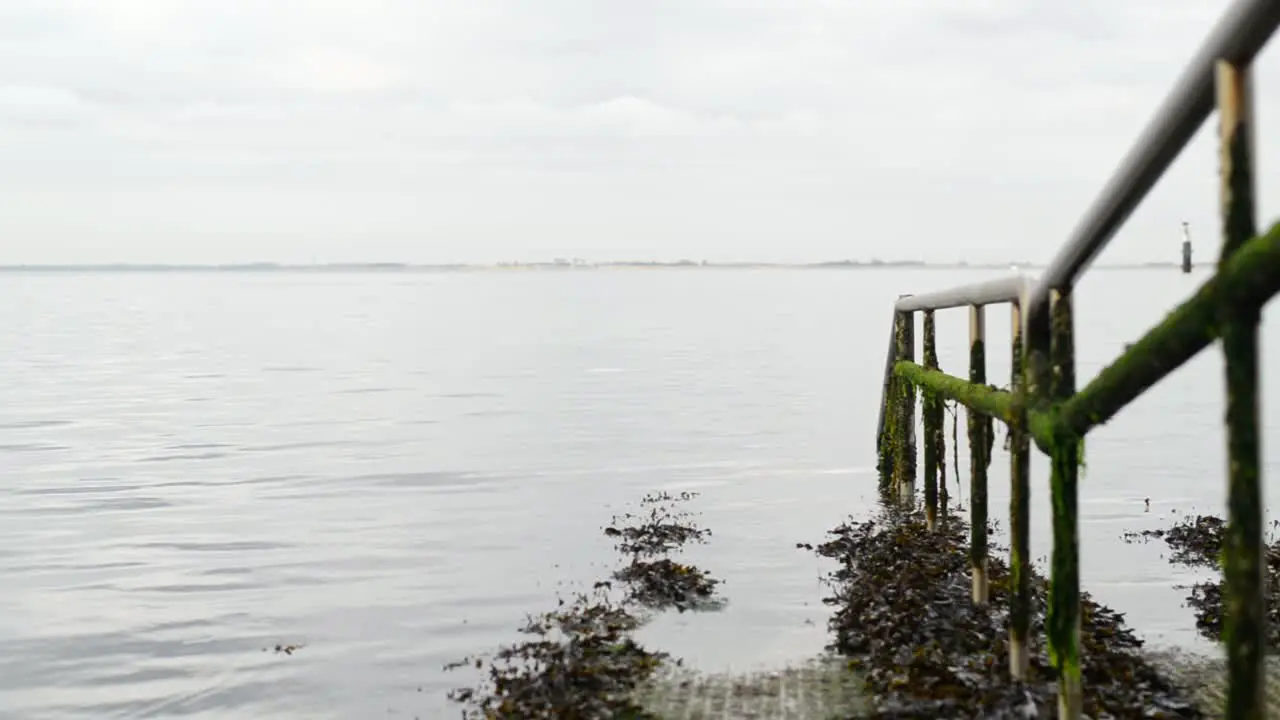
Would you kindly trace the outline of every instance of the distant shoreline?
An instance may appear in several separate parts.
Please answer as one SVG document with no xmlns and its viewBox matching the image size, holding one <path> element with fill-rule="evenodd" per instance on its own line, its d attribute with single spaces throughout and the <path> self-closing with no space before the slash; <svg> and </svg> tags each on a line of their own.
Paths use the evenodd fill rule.
<svg viewBox="0 0 1280 720">
<path fill-rule="evenodd" d="M 209 272 L 418 273 L 511 272 L 525 271 L 576 272 L 599 270 L 645 270 L 668 269 L 693 270 L 885 270 L 889 269 L 950 270 L 991 270 L 1024 271 L 1043 269 L 1044 265 L 1036 263 L 928 263 L 920 261 L 861 261 L 843 260 L 806 263 L 731 262 L 722 263 L 683 261 L 669 262 L 615 261 L 595 263 L 577 262 L 547 262 L 479 264 L 346 263 L 314 264 L 260 263 L 230 264 L 20 264 L 0 265 L 0 272 L 18 273 L 25 272 Z M 1177 270 L 1181 266 L 1176 262 L 1147 262 L 1143 263 L 1115 263 L 1098 265 L 1096 269 L 1150 269 Z"/>
</svg>

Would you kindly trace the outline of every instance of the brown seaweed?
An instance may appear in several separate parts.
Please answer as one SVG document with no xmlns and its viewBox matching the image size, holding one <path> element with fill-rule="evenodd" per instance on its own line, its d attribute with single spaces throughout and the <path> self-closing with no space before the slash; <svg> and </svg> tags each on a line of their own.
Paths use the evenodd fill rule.
<svg viewBox="0 0 1280 720">
<path fill-rule="evenodd" d="M 1211 515 L 1188 515 L 1168 528 L 1126 532 L 1122 537 L 1128 542 L 1162 540 L 1170 549 L 1169 562 L 1176 565 L 1210 568 L 1216 572 L 1215 577 L 1192 584 L 1185 600 L 1187 606 L 1193 610 L 1197 629 L 1201 636 L 1214 641 L 1221 641 L 1225 627 L 1224 608 L 1225 581 L 1222 574 L 1221 559 L 1227 523 L 1221 518 Z M 1267 568 L 1265 584 L 1266 616 L 1266 651 L 1271 654 L 1280 654 L 1280 540 L 1272 539 L 1262 557 Z"/>
<path fill-rule="evenodd" d="M 829 649 L 846 656 L 876 697 L 874 718 L 936 717 L 959 718 L 1052 717 L 1057 709 L 1056 675 L 1044 645 L 1047 581 L 1033 577 L 1029 681 L 1021 683 L 1010 680 L 1008 649 L 1010 578 L 1007 565 L 995 556 L 989 560 L 990 603 L 981 607 L 972 603 L 965 518 L 953 514 L 934 531 L 927 530 L 923 513 L 889 508 L 872 520 L 842 524 L 815 552 L 841 563 L 829 578 L 832 594 L 824 601 L 835 609 L 828 626 L 834 637 Z M 1123 617 L 1081 593 L 1081 666 L 1083 674 L 1085 713 L 1092 717 L 1142 718 L 1147 717 L 1190 718 L 1202 716 L 1178 689 L 1141 656 L 1142 642 L 1125 625 Z"/>
<path fill-rule="evenodd" d="M 627 563 L 607 579 L 596 582 L 590 593 L 582 593 L 567 601 L 561 599 L 556 610 L 529 618 L 519 632 L 528 639 L 501 647 L 491 655 L 471 656 L 450 664 L 445 669 L 475 668 L 483 674 L 475 686 L 456 688 L 448 697 L 463 707 L 463 717 L 474 720 L 657 720 L 636 701 L 636 692 L 663 664 L 680 664 L 665 653 L 650 650 L 637 643 L 632 634 L 642 623 L 639 611 L 673 608 L 681 611 L 715 606 L 715 590 L 720 581 L 694 566 L 673 561 L 665 556 L 691 542 L 705 542 L 711 533 L 693 524 L 691 513 L 675 510 L 673 505 L 695 498 L 693 493 L 647 495 L 639 502 L 645 511 L 615 517 L 603 534 L 615 540 Z"/>
</svg>

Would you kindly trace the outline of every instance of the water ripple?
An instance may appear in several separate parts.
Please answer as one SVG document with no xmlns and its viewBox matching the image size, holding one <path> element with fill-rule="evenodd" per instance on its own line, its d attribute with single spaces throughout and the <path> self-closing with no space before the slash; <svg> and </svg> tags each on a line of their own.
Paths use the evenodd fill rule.
<svg viewBox="0 0 1280 720">
<path fill-rule="evenodd" d="M 259 551 L 283 549 L 292 546 L 286 543 L 263 541 L 241 540 L 224 540 L 207 542 L 153 542 L 133 543 L 134 547 L 149 549 L 178 550 L 184 552 L 232 552 Z"/>
<path fill-rule="evenodd" d="M 61 451 L 70 450 L 67 446 L 49 443 L 19 443 L 15 444 L 0 444 L 0 452 L 38 452 Z"/>
<path fill-rule="evenodd" d="M 0 423 L 0 430 L 15 430 L 38 429 L 71 425 L 73 421 L 62 419 L 49 419 L 45 420 L 37 420 L 6 422 Z"/>
<path fill-rule="evenodd" d="M 206 453 L 176 454 L 151 456 L 139 458 L 138 462 L 152 463 L 153 462 L 158 463 L 188 461 L 197 461 L 217 459 L 227 457 L 229 453 L 219 452 L 210 452 Z"/>
</svg>

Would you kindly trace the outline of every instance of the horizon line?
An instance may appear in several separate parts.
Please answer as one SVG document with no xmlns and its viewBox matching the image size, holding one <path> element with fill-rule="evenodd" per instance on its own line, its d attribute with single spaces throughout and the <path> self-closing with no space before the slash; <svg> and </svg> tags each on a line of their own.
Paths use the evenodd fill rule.
<svg viewBox="0 0 1280 720">
<path fill-rule="evenodd" d="M 436 271 L 573 270 L 647 268 L 712 269 L 898 269 L 1038 269 L 1046 267 L 1048 263 L 1024 261 L 985 261 L 857 260 L 832 260 L 805 262 L 746 261 L 707 261 L 677 260 L 673 261 L 619 260 L 591 262 L 578 259 L 570 260 L 557 259 L 549 261 L 509 261 L 489 263 L 421 263 L 390 261 L 301 263 L 265 261 L 214 263 L 111 262 L 105 263 L 0 263 L 0 271 L 254 271 L 262 272 L 287 271 L 359 270 L 368 271 Z M 1100 263 L 1095 268 L 1154 268 L 1181 267 L 1178 261 L 1147 261 Z"/>
</svg>

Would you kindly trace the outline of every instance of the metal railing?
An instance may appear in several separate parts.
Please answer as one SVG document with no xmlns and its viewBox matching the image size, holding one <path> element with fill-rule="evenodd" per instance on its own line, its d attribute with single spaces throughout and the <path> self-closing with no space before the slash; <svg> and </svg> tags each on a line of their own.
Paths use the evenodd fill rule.
<svg viewBox="0 0 1280 720">
<path fill-rule="evenodd" d="M 1010 558 L 1010 674 L 1025 679 L 1029 668 L 1027 641 L 1030 623 L 1029 458 L 1031 440 L 1051 458 L 1053 544 L 1047 626 L 1050 654 L 1059 676 L 1059 717 L 1077 719 L 1082 711 L 1077 499 L 1078 455 L 1083 436 L 1216 340 L 1221 340 L 1226 362 L 1228 521 L 1224 544 L 1225 632 L 1229 680 L 1225 711 L 1228 718 L 1262 718 L 1265 712 L 1263 663 L 1265 615 L 1262 510 L 1259 455 L 1257 332 L 1262 306 L 1280 290 L 1280 224 L 1259 236 L 1255 224 L 1252 102 L 1249 78 L 1251 62 L 1280 24 L 1280 0 L 1237 0 L 1221 18 L 1132 148 L 1045 271 L 1035 281 L 1021 275 L 897 300 L 887 356 L 877 442 L 882 483 L 890 494 L 914 499 L 917 473 L 916 390 L 922 390 L 926 523 L 936 524 L 939 501 L 938 469 L 946 454 L 942 428 L 945 399 L 967 406 L 970 453 L 971 566 L 974 603 L 987 603 L 987 473 L 993 445 L 993 418 L 1009 426 L 1011 463 Z M 1216 108 L 1219 116 L 1223 245 L 1216 275 L 1077 392 L 1075 377 L 1071 288 Z M 970 319 L 970 366 L 967 380 L 939 371 L 934 338 L 934 310 L 968 306 Z M 986 384 L 985 307 L 1005 303 L 1011 304 L 1011 383 L 1007 391 Z M 915 312 L 923 313 L 923 364 L 915 363 Z"/>
</svg>

